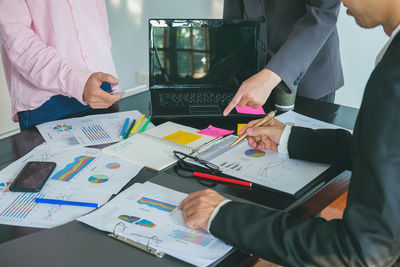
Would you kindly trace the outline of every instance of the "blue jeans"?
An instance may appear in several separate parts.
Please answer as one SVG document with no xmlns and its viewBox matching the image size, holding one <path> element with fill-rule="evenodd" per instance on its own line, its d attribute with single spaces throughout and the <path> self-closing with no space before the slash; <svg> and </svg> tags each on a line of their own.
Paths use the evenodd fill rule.
<svg viewBox="0 0 400 267">
<path fill-rule="evenodd" d="M 62 118 L 87 110 L 91 109 L 89 105 L 84 105 L 80 103 L 77 99 L 61 95 L 55 95 L 39 107 L 33 110 L 29 110 L 18 112 L 19 123 L 21 132 L 34 126 L 45 122 L 56 120 Z M 103 82 L 101 87 L 104 91 L 109 92 L 111 91 L 111 87 L 109 83 Z"/>
</svg>

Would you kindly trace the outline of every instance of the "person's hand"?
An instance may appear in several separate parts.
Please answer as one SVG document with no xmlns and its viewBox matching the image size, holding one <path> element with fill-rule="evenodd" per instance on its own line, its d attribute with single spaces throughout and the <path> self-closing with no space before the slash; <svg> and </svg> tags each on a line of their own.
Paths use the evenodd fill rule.
<svg viewBox="0 0 400 267">
<path fill-rule="evenodd" d="M 271 91 L 280 83 L 282 79 L 278 75 L 272 71 L 268 69 L 263 69 L 263 70 L 254 75 L 242 83 L 240 87 L 235 95 L 231 101 L 225 109 L 222 115 L 226 116 L 237 106 L 241 107 L 246 105 L 247 106 L 251 106 L 256 109 L 263 105 L 266 101 L 270 95 Z"/>
<path fill-rule="evenodd" d="M 185 223 L 189 228 L 194 229 L 199 229 L 201 228 L 207 231 L 208 222 L 214 210 L 220 203 L 226 199 L 222 196 L 213 190 L 209 189 L 205 189 L 200 191 L 189 194 L 181 203 L 178 208 L 183 211 L 183 216 Z"/>
<path fill-rule="evenodd" d="M 278 147 L 281 136 L 286 125 L 278 120 L 274 118 L 272 118 L 263 125 L 255 128 L 253 126 L 260 120 L 255 120 L 250 122 L 240 130 L 239 135 L 247 133 L 247 137 L 248 143 L 251 147 L 258 149 L 267 149 L 271 150 L 278 151 Z"/>
<path fill-rule="evenodd" d="M 120 100 L 122 95 L 112 95 L 106 92 L 100 88 L 102 82 L 107 82 L 111 84 L 118 84 L 118 80 L 114 77 L 112 75 L 100 72 L 92 74 L 88 79 L 85 85 L 83 93 L 83 99 L 88 103 L 91 108 L 97 109 L 108 108 L 117 101 Z"/>
</svg>

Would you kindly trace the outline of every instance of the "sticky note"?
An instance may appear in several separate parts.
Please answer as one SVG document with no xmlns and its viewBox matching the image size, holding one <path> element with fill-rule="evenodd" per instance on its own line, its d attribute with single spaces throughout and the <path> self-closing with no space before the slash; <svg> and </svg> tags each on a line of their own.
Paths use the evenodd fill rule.
<svg viewBox="0 0 400 267">
<path fill-rule="evenodd" d="M 237 135 L 243 127 L 247 125 L 248 124 L 237 124 Z"/>
<path fill-rule="evenodd" d="M 205 129 L 201 130 L 196 133 L 200 134 L 205 135 L 213 137 L 220 137 L 231 134 L 235 131 L 231 130 L 228 130 L 215 127 L 211 125 L 210 125 Z"/>
<path fill-rule="evenodd" d="M 243 114 L 265 114 L 265 112 L 262 107 L 255 109 L 253 107 L 245 106 L 241 107 L 237 106 L 235 107 L 237 112 Z"/>
<path fill-rule="evenodd" d="M 179 144 L 186 145 L 191 143 L 201 138 L 201 135 L 193 134 L 194 133 L 185 132 L 180 130 L 167 136 L 163 137 L 163 139 L 169 140 Z"/>
</svg>

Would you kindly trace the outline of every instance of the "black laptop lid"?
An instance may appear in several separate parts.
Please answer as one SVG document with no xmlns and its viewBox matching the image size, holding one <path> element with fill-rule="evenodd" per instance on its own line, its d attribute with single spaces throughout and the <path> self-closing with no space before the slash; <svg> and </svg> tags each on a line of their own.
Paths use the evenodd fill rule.
<svg viewBox="0 0 400 267">
<path fill-rule="evenodd" d="M 259 25 L 257 20 L 221 20 L 199 19 L 149 19 L 150 51 L 149 77 L 150 89 L 173 88 L 192 88 L 197 87 L 211 88 L 226 87 L 238 88 L 242 82 L 258 71 L 258 54 L 257 45 Z"/>
</svg>

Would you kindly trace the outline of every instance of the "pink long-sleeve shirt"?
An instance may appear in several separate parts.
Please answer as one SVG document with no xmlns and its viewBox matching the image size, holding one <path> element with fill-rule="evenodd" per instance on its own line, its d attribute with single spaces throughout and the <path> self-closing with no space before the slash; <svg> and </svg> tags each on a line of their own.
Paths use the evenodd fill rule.
<svg viewBox="0 0 400 267">
<path fill-rule="evenodd" d="M 87 80 L 93 72 L 101 71 L 116 76 L 115 66 L 112 59 L 107 12 L 104 0 L 0 0 L 0 33 L 2 49 L 2 57 L 5 74 L 12 102 L 12 115 L 15 122 L 19 118 L 15 115 L 20 111 L 36 109 L 53 96 L 59 94 L 75 98 L 85 105 L 86 103 L 83 99 L 83 90 Z"/>
</svg>

